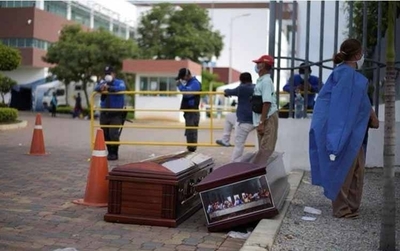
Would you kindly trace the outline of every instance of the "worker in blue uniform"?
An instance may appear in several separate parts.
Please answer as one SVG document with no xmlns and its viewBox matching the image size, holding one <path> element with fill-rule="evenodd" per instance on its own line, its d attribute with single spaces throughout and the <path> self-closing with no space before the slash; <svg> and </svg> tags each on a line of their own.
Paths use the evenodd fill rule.
<svg viewBox="0 0 400 251">
<path fill-rule="evenodd" d="M 309 135 L 309 150 L 312 180 L 312 184 L 324 187 L 324 195 L 332 201 L 333 216 L 340 218 L 357 218 L 362 196 L 365 162 L 365 152 L 363 148 L 363 142 L 366 135 L 367 128 L 379 128 L 379 123 L 368 96 L 368 79 L 355 70 L 361 69 L 364 59 L 361 43 L 355 39 L 347 39 L 341 45 L 340 52 L 335 55 L 334 60 L 336 66 L 321 90 L 315 104 Z"/>
<path fill-rule="evenodd" d="M 183 94 L 180 109 L 184 110 L 185 127 L 198 127 L 199 125 L 200 115 L 199 110 L 200 98 L 200 94 Z M 178 89 L 182 92 L 197 92 L 201 91 L 201 85 L 200 81 L 195 78 L 191 73 L 189 69 L 185 68 L 181 68 L 178 73 L 178 76 L 176 77 Z M 189 129 L 185 129 L 185 134 L 187 143 L 197 144 L 198 140 L 198 128 L 191 128 Z M 191 152 L 195 152 L 198 147 L 194 145 L 190 145 L 192 146 L 187 146 L 187 150 Z M 192 110 L 194 111 L 187 111 Z"/>
<path fill-rule="evenodd" d="M 100 92 L 108 92 L 112 93 L 124 91 L 126 90 L 126 86 L 123 80 L 116 78 L 115 71 L 111 66 L 107 66 L 104 72 L 105 76 L 103 80 L 99 82 L 97 86 L 95 87 L 95 91 Z M 109 94 L 103 93 L 101 96 L 101 108 L 107 109 L 122 109 L 124 106 L 124 94 Z M 123 111 L 101 111 L 100 116 L 100 126 L 107 125 L 122 125 L 124 120 Z M 102 127 L 104 134 L 105 141 L 119 142 L 120 132 L 120 128 L 110 128 Z M 107 159 L 112 161 L 114 160 L 118 160 L 118 156 L 119 144 L 107 144 L 108 155 Z"/>
</svg>

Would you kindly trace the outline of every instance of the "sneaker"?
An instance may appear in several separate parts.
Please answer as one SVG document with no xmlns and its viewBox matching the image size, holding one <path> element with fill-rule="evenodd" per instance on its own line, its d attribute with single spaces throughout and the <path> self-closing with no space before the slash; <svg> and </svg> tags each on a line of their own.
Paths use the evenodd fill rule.
<svg viewBox="0 0 400 251">
<path fill-rule="evenodd" d="M 226 143 L 221 140 L 216 140 L 216 143 L 221 146 L 229 147 L 232 145 L 230 143 Z"/>
<path fill-rule="evenodd" d="M 195 152 L 197 148 L 192 146 L 188 146 L 190 147 L 187 147 L 187 150 L 190 152 Z"/>
</svg>

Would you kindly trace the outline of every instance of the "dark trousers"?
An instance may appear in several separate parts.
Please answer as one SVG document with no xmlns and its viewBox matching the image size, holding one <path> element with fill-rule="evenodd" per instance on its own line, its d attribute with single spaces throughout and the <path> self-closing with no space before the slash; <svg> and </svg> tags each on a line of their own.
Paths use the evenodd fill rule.
<svg viewBox="0 0 400 251">
<path fill-rule="evenodd" d="M 186 127 L 197 127 L 199 126 L 200 114 L 199 112 L 184 112 L 185 124 Z M 185 129 L 185 134 L 187 143 L 197 143 L 198 141 L 198 129 Z M 195 146 L 188 146 L 187 149 L 192 152 L 196 151 L 197 147 Z"/>
<path fill-rule="evenodd" d="M 121 112 L 101 112 L 100 117 L 100 126 L 105 125 L 122 125 L 123 120 Z M 120 128 L 106 128 L 102 127 L 102 128 L 104 135 L 105 141 L 114 141 L 119 142 L 120 134 Z M 118 151 L 119 145 L 114 145 L 108 144 L 107 147 L 109 154 L 114 154 L 118 155 Z"/>
<path fill-rule="evenodd" d="M 56 117 L 56 115 L 57 107 L 55 105 L 51 105 L 50 109 L 51 115 L 52 117 Z"/>
</svg>

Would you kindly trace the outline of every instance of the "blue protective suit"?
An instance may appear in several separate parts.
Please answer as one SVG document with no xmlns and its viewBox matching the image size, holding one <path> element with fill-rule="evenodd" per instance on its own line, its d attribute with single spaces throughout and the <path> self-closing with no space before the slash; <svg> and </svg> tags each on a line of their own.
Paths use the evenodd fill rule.
<svg viewBox="0 0 400 251">
<path fill-rule="evenodd" d="M 320 92 L 315 105 L 309 135 L 309 153 L 311 168 L 312 184 L 320 186 L 324 188 L 324 195 L 331 200 L 335 200 L 362 145 L 367 128 L 370 116 L 371 104 L 367 94 L 368 86 L 368 80 L 362 75 L 346 64 L 341 64 L 334 69 Z M 336 155 L 335 161 L 331 161 L 329 157 L 330 153 Z"/>
</svg>

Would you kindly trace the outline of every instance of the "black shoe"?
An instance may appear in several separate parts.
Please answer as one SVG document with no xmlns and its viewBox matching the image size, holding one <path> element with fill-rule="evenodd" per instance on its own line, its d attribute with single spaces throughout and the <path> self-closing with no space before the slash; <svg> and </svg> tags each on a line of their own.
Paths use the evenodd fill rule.
<svg viewBox="0 0 400 251">
<path fill-rule="evenodd" d="M 187 147 L 187 150 L 190 152 L 195 152 L 197 148 L 195 147 Z"/>
<path fill-rule="evenodd" d="M 107 156 L 107 160 L 112 161 L 118 160 L 118 155 L 114 154 L 110 154 Z"/>
</svg>

